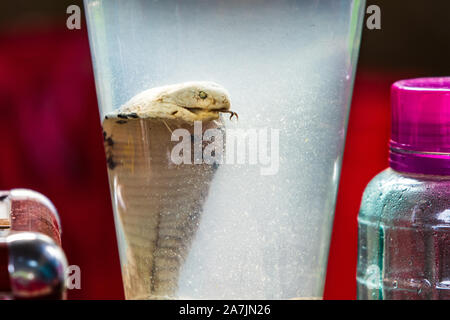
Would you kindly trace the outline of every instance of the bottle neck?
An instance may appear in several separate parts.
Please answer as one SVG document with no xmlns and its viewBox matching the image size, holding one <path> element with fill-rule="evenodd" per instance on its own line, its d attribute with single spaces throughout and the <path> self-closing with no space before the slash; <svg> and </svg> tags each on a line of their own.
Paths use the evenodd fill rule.
<svg viewBox="0 0 450 320">
<path fill-rule="evenodd" d="M 389 155 L 389 164 L 391 168 L 397 171 L 410 173 L 431 175 L 444 176 L 450 176 L 450 153 L 442 152 L 426 152 L 410 150 L 400 147 L 391 141 Z"/>
</svg>

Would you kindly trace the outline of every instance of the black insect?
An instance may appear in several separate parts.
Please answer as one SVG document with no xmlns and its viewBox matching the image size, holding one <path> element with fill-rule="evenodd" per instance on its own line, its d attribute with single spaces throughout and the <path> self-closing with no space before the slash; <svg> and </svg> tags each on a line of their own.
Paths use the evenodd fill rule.
<svg viewBox="0 0 450 320">
<path fill-rule="evenodd" d="M 127 121 L 123 120 L 119 120 L 115 122 L 118 124 L 123 124 L 127 123 Z"/>
<path fill-rule="evenodd" d="M 117 166 L 117 164 L 113 159 L 112 155 L 109 155 L 106 160 L 107 160 L 107 164 L 109 169 L 112 170 Z"/>
<path fill-rule="evenodd" d="M 127 115 L 129 116 L 128 117 L 132 118 L 136 118 L 135 119 L 140 117 L 136 114 L 138 113 L 131 113 Z"/>
<path fill-rule="evenodd" d="M 8 196 L 9 195 L 2 195 L 4 196 L 0 196 L 0 202 L 4 201 Z"/>
<path fill-rule="evenodd" d="M 128 119 L 128 116 L 124 114 L 118 114 L 117 117 L 123 119 Z"/>
<path fill-rule="evenodd" d="M 106 137 L 105 143 L 106 141 L 107 145 L 112 147 L 114 145 L 114 141 L 113 141 L 112 137 L 108 137 L 107 139 Z"/>
</svg>

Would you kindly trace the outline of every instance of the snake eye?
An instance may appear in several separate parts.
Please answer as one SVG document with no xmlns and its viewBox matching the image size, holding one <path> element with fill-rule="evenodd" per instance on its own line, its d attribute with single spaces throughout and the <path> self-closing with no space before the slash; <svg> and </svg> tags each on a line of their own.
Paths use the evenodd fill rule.
<svg viewBox="0 0 450 320">
<path fill-rule="evenodd" d="M 206 99 L 207 98 L 207 94 L 203 91 L 200 91 L 199 93 L 199 97 L 202 99 Z"/>
</svg>

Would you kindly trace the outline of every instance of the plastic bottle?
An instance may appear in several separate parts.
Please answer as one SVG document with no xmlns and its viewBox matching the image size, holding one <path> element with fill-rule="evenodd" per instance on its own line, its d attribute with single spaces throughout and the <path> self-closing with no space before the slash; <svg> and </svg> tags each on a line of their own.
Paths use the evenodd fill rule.
<svg viewBox="0 0 450 320">
<path fill-rule="evenodd" d="M 422 78 L 395 82 L 391 88 L 392 122 L 389 162 L 390 167 L 379 174 L 369 183 L 364 193 L 358 219 L 359 233 L 358 246 L 357 299 L 450 299 L 450 78 Z"/>
</svg>

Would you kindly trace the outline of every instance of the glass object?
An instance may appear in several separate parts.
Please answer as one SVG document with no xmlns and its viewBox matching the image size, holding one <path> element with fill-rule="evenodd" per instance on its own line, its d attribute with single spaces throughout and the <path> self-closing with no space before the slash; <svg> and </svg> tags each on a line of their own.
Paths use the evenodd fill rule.
<svg viewBox="0 0 450 320">
<path fill-rule="evenodd" d="M 423 78 L 396 82 L 392 88 L 392 129 L 390 145 L 390 167 L 375 177 L 369 184 L 365 190 L 358 218 L 359 230 L 357 281 L 358 299 L 450 299 L 450 108 L 450 78 Z"/>
<path fill-rule="evenodd" d="M 341 0 L 291 1 L 232 0 L 226 1 L 118 1 L 86 0 L 85 5 L 100 111 L 102 117 L 110 183 L 126 298 L 133 299 L 188 298 L 193 299 L 259 299 L 322 298 L 331 230 L 364 10 L 364 1 Z M 200 146 L 200 159 L 209 133 L 216 132 L 215 142 L 223 141 L 224 161 L 176 164 L 172 156 L 177 145 L 172 139 L 178 129 L 184 129 L 193 136 L 192 149 Z M 220 112 L 236 112 L 240 117 L 202 120 L 200 127 L 188 121 L 179 121 L 178 117 L 200 118 L 208 103 L 220 103 Z M 158 118 L 155 109 L 172 112 Z M 195 102 L 187 99 L 187 92 L 195 96 Z"/>
</svg>

